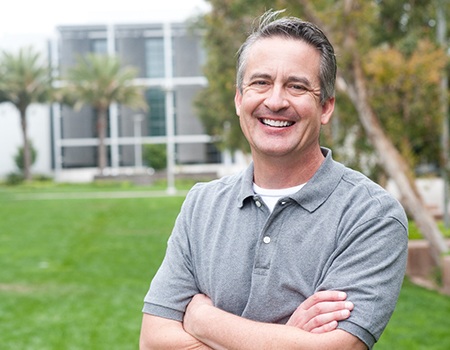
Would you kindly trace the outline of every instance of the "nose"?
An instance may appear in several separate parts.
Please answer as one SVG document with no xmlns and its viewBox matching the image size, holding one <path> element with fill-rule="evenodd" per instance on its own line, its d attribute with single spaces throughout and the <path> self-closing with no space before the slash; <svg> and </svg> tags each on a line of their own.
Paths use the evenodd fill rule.
<svg viewBox="0 0 450 350">
<path fill-rule="evenodd" d="M 264 101 L 265 106 L 271 110 L 272 111 L 278 111 L 286 108 L 290 105 L 286 97 L 286 93 L 283 88 L 282 86 L 275 85 L 267 92 L 268 94 Z"/>
</svg>

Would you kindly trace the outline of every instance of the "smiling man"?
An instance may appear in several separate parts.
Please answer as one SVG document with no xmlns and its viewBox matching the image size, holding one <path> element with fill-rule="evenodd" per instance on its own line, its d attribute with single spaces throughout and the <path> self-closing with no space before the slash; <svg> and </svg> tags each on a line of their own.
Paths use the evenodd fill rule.
<svg viewBox="0 0 450 350">
<path fill-rule="evenodd" d="M 334 110 L 334 87 L 336 75 L 336 62 L 333 48 L 322 31 L 313 24 L 290 17 L 276 19 L 278 12 L 268 12 L 261 18 L 259 27 L 248 38 L 238 53 L 235 105 L 242 130 L 251 147 L 253 162 L 243 173 L 194 186 L 186 198 L 168 244 L 166 256 L 146 295 L 140 349 L 370 349 L 381 335 L 395 307 L 405 271 L 407 248 L 407 221 L 403 209 L 388 193 L 363 175 L 334 161 L 330 150 L 319 146 L 320 127 L 328 123 Z"/>
</svg>

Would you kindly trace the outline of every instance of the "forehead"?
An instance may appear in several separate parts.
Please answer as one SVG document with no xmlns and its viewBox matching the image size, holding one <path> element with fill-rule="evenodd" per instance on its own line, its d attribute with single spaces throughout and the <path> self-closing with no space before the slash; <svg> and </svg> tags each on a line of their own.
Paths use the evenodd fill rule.
<svg viewBox="0 0 450 350">
<path fill-rule="evenodd" d="M 255 72 L 267 74 L 271 76 L 283 76 L 287 75 L 306 76 L 311 80 L 317 82 L 319 81 L 320 58 L 320 52 L 313 46 L 301 40 L 281 37 L 275 37 L 260 39 L 249 48 L 246 65 L 245 78 L 255 74 Z"/>
</svg>

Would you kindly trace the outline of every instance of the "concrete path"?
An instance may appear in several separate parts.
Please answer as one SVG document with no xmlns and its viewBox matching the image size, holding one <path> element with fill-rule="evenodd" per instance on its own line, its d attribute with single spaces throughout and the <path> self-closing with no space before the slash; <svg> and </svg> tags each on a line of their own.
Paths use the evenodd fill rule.
<svg viewBox="0 0 450 350">
<path fill-rule="evenodd" d="M 44 193 L 32 193 L 14 194 L 11 196 L 13 200 L 44 200 L 89 199 L 97 199 L 120 198 L 149 198 L 173 196 L 180 197 L 185 197 L 188 191 L 184 190 L 180 190 L 173 193 L 169 193 L 166 191 L 119 191 L 87 192 L 60 192 L 50 193 L 52 192 Z"/>
</svg>

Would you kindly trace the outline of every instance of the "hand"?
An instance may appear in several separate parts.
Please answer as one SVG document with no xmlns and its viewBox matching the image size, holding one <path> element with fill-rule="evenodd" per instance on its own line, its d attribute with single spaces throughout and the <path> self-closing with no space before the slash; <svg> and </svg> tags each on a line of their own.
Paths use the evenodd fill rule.
<svg viewBox="0 0 450 350">
<path fill-rule="evenodd" d="M 209 306 L 213 306 L 211 299 L 207 296 L 203 294 L 196 294 L 187 306 L 183 321 L 183 326 L 186 332 L 194 336 L 194 330 L 196 313 L 201 307 L 206 305 Z"/>
<path fill-rule="evenodd" d="M 338 321 L 346 319 L 350 316 L 350 311 L 354 308 L 353 303 L 346 301 L 347 296 L 345 292 L 331 291 L 321 291 L 314 294 L 304 301 L 296 310 L 290 318 L 287 323 L 288 326 L 293 326 L 312 333 L 325 333 L 337 329 Z"/>
</svg>

